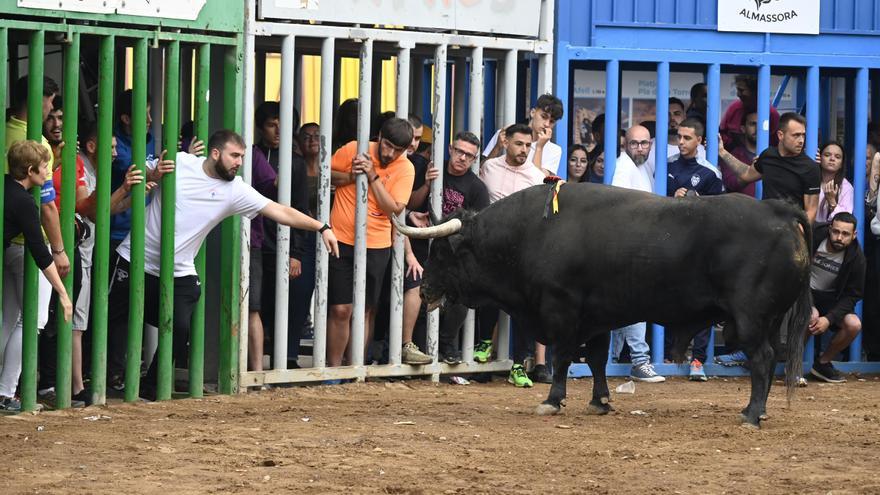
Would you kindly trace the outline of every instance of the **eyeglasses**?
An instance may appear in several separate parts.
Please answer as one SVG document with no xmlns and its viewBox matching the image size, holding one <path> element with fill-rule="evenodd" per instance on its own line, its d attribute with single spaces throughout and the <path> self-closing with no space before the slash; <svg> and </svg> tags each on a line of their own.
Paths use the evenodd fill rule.
<svg viewBox="0 0 880 495">
<path fill-rule="evenodd" d="M 639 141 L 632 140 L 627 143 L 629 147 L 634 148 L 638 147 L 645 148 L 649 148 L 651 144 L 651 142 L 647 140 Z"/>
<path fill-rule="evenodd" d="M 459 148 L 454 147 L 452 150 L 454 155 L 462 157 L 468 160 L 468 161 L 472 161 L 476 159 L 476 155 L 465 151 Z"/>
</svg>

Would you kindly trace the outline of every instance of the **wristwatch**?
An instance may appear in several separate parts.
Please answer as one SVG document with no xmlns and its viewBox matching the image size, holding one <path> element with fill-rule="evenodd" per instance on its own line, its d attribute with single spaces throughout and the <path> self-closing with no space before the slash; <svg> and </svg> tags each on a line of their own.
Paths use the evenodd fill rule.
<svg viewBox="0 0 880 495">
<path fill-rule="evenodd" d="M 331 230 L 331 226 L 329 224 L 325 223 L 317 232 L 321 234 L 327 230 Z"/>
</svg>

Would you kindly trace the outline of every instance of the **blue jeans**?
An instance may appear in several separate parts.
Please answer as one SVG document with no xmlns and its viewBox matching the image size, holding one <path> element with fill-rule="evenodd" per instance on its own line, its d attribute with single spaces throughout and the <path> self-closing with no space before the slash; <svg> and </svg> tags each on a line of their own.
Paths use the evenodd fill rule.
<svg viewBox="0 0 880 495">
<path fill-rule="evenodd" d="M 618 329 L 612 331 L 612 358 L 616 360 L 619 356 L 622 350 L 624 340 L 630 349 L 631 362 L 633 366 L 641 365 L 650 361 L 650 349 L 645 339 L 646 331 L 646 322 L 640 322 Z"/>
</svg>

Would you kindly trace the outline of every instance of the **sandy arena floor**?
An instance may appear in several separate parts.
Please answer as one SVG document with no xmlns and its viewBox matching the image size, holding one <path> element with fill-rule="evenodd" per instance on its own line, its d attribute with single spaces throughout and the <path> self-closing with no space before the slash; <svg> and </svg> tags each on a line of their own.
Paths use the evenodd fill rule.
<svg viewBox="0 0 880 495">
<path fill-rule="evenodd" d="M 634 396 L 612 393 L 615 412 L 605 417 L 584 415 L 591 380 L 570 381 L 568 405 L 557 417 L 537 417 L 532 410 L 547 395 L 547 384 L 521 391 L 503 382 L 462 386 L 416 381 L 282 389 L 233 397 L 223 396 L 149 404 L 123 405 L 0 417 L 0 462 L 4 475 L 3 493 L 122 493 L 127 494 L 250 493 L 637 493 L 641 494 L 752 493 L 880 493 L 880 379 L 849 377 L 849 383 L 838 385 L 811 383 L 788 408 L 778 381 L 767 406 L 770 418 L 759 432 L 739 426 L 739 410 L 746 404 L 749 386 L 745 378 L 712 379 L 707 383 L 692 383 L 678 377 L 663 384 L 637 384 Z M 612 379 L 612 389 L 623 381 Z"/>
</svg>

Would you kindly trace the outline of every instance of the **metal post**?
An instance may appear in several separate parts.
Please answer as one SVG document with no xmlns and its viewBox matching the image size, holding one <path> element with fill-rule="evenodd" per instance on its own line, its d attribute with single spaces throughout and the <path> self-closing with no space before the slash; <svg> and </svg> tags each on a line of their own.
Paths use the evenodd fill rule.
<svg viewBox="0 0 880 495">
<path fill-rule="evenodd" d="M 172 172 L 164 175 L 161 180 L 162 194 L 160 275 L 159 320 L 159 344 L 157 352 L 158 370 L 156 389 L 156 400 L 166 400 L 172 397 L 174 376 L 173 345 L 174 319 L 174 275 L 175 235 L 176 173 Z M 165 159 L 176 159 L 179 122 L 180 42 L 176 40 L 170 42 L 166 48 L 165 73 L 164 138 L 163 147 L 167 152 Z"/>
<path fill-rule="evenodd" d="M 706 139 L 707 159 L 712 164 L 718 166 L 718 130 L 720 118 L 720 64 L 715 63 L 709 65 L 707 72 L 707 92 L 708 96 L 707 113 Z"/>
<path fill-rule="evenodd" d="M 443 167 L 447 140 L 445 135 L 447 84 L 447 54 L 448 48 L 446 44 L 442 44 L 435 47 L 434 61 L 433 118 L 432 126 L 433 130 L 432 157 L 434 167 Z M 437 361 L 438 357 L 439 323 L 439 309 L 427 313 L 427 328 L 426 353 Z M 442 217 L 443 177 L 442 172 L 431 184 L 430 208 L 436 217 Z M 440 375 L 436 375 L 431 378 L 437 382 Z"/>
<path fill-rule="evenodd" d="M 654 189 L 655 193 L 662 196 L 666 196 L 667 157 L 668 153 L 669 93 L 670 67 L 668 62 L 659 62 L 657 66 L 656 117 L 656 127 L 654 145 L 654 152 L 655 180 Z M 662 325 L 651 324 L 651 355 L 653 364 L 662 364 L 664 357 L 664 349 L 665 329 Z M 607 171 L 608 149 L 616 149 L 617 135 L 613 136 L 613 145 L 608 141 L 611 135 L 608 131 L 617 127 L 611 128 L 608 119 L 609 113 L 606 109 L 605 149 L 606 165 L 605 181 L 609 180 Z"/>
<path fill-rule="evenodd" d="M 467 60 L 463 57 L 459 57 L 454 60 L 454 78 L 452 86 L 453 104 L 453 125 L 450 131 L 449 138 L 457 132 L 465 130 L 467 125 L 468 103 L 467 99 L 469 71 L 467 65 Z"/>
<path fill-rule="evenodd" d="M 868 137 L 867 132 L 869 108 L 869 75 L 868 68 L 862 67 L 857 70 L 855 81 L 855 118 L 853 123 L 855 127 L 854 163 L 854 198 L 865 198 L 866 182 L 866 161 L 859 158 L 866 156 L 866 152 Z M 861 362 L 862 346 L 862 332 L 859 332 L 854 341 L 849 346 L 849 362 Z M 865 203 L 859 199 L 854 202 L 854 213 L 860 224 L 864 226 L 868 223 L 864 217 Z M 864 246 L 865 227 L 858 229 L 858 240 Z"/>
<path fill-rule="evenodd" d="M 145 189 L 143 184 L 138 184 L 131 189 L 131 206 L 132 214 L 130 234 L 131 244 L 129 279 L 129 309 L 127 351 L 125 375 L 125 402 L 134 402 L 138 400 L 139 393 L 144 315 L 144 276 L 145 214 Z M 132 88 L 131 124 L 132 128 L 132 160 L 145 174 L 146 142 L 146 118 L 147 94 L 145 85 L 136 83 Z M 147 81 L 147 40 L 142 38 L 135 41 L 133 53 L 133 81 Z"/>
<path fill-rule="evenodd" d="M 497 81 L 500 75 L 498 72 L 498 65 L 496 61 L 492 60 L 484 60 L 484 90 L 483 94 L 484 102 L 483 114 L 491 117 L 484 118 L 483 124 L 482 135 L 487 137 L 493 135 L 498 127 L 497 123 L 499 112 L 497 110 L 497 101 L 501 95 L 496 90 Z"/>
<path fill-rule="evenodd" d="M 0 27 L 0 95 L 6 95 L 9 80 L 8 61 L 8 29 L 5 27 Z M 0 188 L 0 231 L 3 231 L 4 225 L 4 215 L 5 193 L 4 188 Z M 0 294 L 2 294 L 3 278 L 5 254 L 5 248 L 0 243 Z M 0 150 L 6 151 L 6 125 L 0 125 Z M 2 304 L 0 304 L 0 322 L 2 322 Z M 5 163 L 5 155 L 1 160 Z"/>
<path fill-rule="evenodd" d="M 239 215 L 223 220 L 221 227 L 221 243 L 220 258 L 228 263 L 221 275 L 220 293 L 221 315 L 219 345 L 220 349 L 218 389 L 220 393 L 229 394 L 237 392 L 238 388 L 239 358 L 239 334 L 242 328 L 240 303 L 242 299 L 239 285 L 241 272 L 241 248 L 240 244 L 241 222 Z M 238 38 L 238 44 L 227 47 L 224 59 L 224 102 L 223 127 L 239 132 L 242 128 L 242 62 L 239 55 L 242 51 L 242 39 Z M 245 167 L 249 163 L 246 158 Z"/>
<path fill-rule="evenodd" d="M 758 86 L 757 105 L 758 119 L 757 142 L 757 152 L 759 154 L 769 146 L 770 112 L 770 91 L 771 73 L 769 65 L 764 64 L 759 67 L 758 76 Z M 762 198 L 762 181 L 756 182 L 756 198 Z"/>
<path fill-rule="evenodd" d="M 199 300 L 194 310 L 191 325 L 189 356 L 189 397 L 203 397 L 204 374 L 205 314 L 206 247 L 203 242 L 195 259 L 195 265 L 202 288 Z M 209 97 L 211 44 L 204 43 L 197 47 L 196 74 L 194 104 L 194 135 L 207 143 L 209 135 L 209 120 L 210 114 Z"/>
<path fill-rule="evenodd" d="M 295 63 L 294 36 L 288 35 L 283 38 L 281 56 L 280 142 L 279 149 L 279 164 L 277 180 L 278 188 L 278 202 L 285 205 L 291 205 L 291 189 L 294 125 L 294 95 Z M 274 369 L 287 369 L 289 289 L 290 245 L 290 227 L 279 223 L 277 229 L 275 284 L 275 319 L 273 359 Z"/>
<path fill-rule="evenodd" d="M 63 127 L 63 138 L 65 142 L 76 143 L 79 87 L 79 59 L 80 37 L 79 33 L 71 33 L 64 51 L 64 77 L 63 86 L 64 114 L 75 117 L 67 119 Z M 67 168 L 62 172 L 60 222 L 62 236 L 69 261 L 74 259 L 74 213 L 76 198 L 76 146 L 63 148 L 62 162 Z M 65 321 L 63 310 L 59 303 L 57 313 L 57 323 L 56 404 L 56 409 L 63 409 L 70 406 L 71 394 L 72 338 L 72 322 Z M 71 301 L 75 301 L 73 294 L 73 270 L 64 278 L 64 284 Z"/>
<path fill-rule="evenodd" d="M 615 151 L 618 140 L 619 90 L 619 60 L 608 60 L 606 64 L 606 86 L 605 109 L 605 130 L 604 134 L 605 150 L 605 162 L 604 183 L 610 184 L 616 167 L 616 155 Z M 665 129 L 661 127 L 661 112 L 658 102 L 657 119 L 657 137 Z"/>
<path fill-rule="evenodd" d="M 553 54 L 543 53 L 538 54 L 538 80 L 537 87 L 539 95 L 553 92 Z M 549 0 L 545 0 L 541 2 L 541 8 L 539 30 L 539 40 L 553 42 L 553 32 L 555 16 L 555 6 L 556 2 Z M 566 64 L 565 68 L 566 72 L 568 68 Z"/>
<path fill-rule="evenodd" d="M 353 309 L 349 348 L 351 352 L 350 363 L 356 367 L 364 364 L 366 263 L 366 242 L 367 202 L 369 185 L 365 174 L 358 174 L 356 178 L 356 188 L 357 192 L 355 222 L 354 271 L 354 279 Z M 357 146 L 357 154 L 369 153 L 369 144 L 371 108 L 372 78 L 372 53 L 373 43 L 371 39 L 367 39 L 362 42 L 360 54 L 359 89 Z"/>
<path fill-rule="evenodd" d="M 806 90 L 807 94 L 806 103 L 806 118 L 807 124 L 805 144 L 805 150 L 808 155 L 815 152 L 818 148 L 818 144 L 821 114 L 820 107 L 820 70 L 818 66 L 812 66 L 807 68 L 806 81 Z"/>
<path fill-rule="evenodd" d="M 504 73 L 504 77 L 503 81 L 504 85 L 504 122 L 504 126 L 514 123 L 519 119 L 516 114 L 517 92 L 517 67 L 518 51 L 514 49 L 505 52 Z"/>
<path fill-rule="evenodd" d="M 334 104 L 333 86 L 334 80 L 335 40 L 331 38 L 323 38 L 321 46 L 321 82 L 320 111 L 320 161 L 317 214 L 318 220 L 324 223 L 329 222 L 330 204 L 330 185 L 332 142 L 332 119 Z M 326 364 L 326 348 L 327 296 L 328 251 L 322 246 L 322 239 L 316 238 L 316 255 L 315 310 L 313 314 L 314 333 L 313 348 L 313 368 L 323 368 Z"/>
<path fill-rule="evenodd" d="M 475 134 L 481 143 L 481 149 L 477 151 L 479 155 L 482 150 L 482 131 L 484 115 L 483 103 L 484 99 L 484 76 L 483 47 L 476 47 L 472 49 L 470 69 L 469 114 L 467 129 Z M 475 311 L 469 308 L 464 324 L 462 336 L 462 358 L 464 362 L 469 363 L 473 361 L 474 338 L 475 332 Z M 474 173 L 479 173 L 480 160 L 476 159 L 471 168 Z"/>
<path fill-rule="evenodd" d="M 115 36 L 101 37 L 99 48 L 98 124 L 98 139 L 96 181 L 97 202 L 96 210 L 94 260 L 92 271 L 93 281 L 109 281 L 110 201 L 110 179 L 112 168 L 111 145 L 112 141 L 114 76 L 115 72 L 114 55 Z M 106 392 L 107 342 L 108 310 L 108 283 L 95 283 L 93 287 L 92 300 L 92 368 L 91 385 L 92 403 L 104 405 Z"/>
<path fill-rule="evenodd" d="M 24 274 L 22 316 L 22 368 L 20 384 L 22 411 L 31 411 L 36 408 L 38 312 L 38 296 L 39 272 L 33 258 L 26 248 L 24 259 Z M 41 31 L 33 31 L 30 36 L 28 59 L 29 80 L 28 84 L 27 121 L 27 138 L 39 142 L 42 137 L 42 106 L 45 33 Z M 34 196 L 36 203 L 40 204 L 39 188 L 35 188 L 31 191 Z"/>
<path fill-rule="evenodd" d="M 391 293 L 389 335 L 389 364 L 398 366 L 401 362 L 403 310 L 404 248 L 404 238 L 395 230 L 391 262 Z M 397 52 L 396 117 L 404 119 L 408 118 L 410 103 L 409 99 L 410 81 L 410 53 L 415 43 L 405 44 L 401 43 Z M 405 212 L 401 212 L 398 216 L 398 221 L 404 223 Z"/>
</svg>

